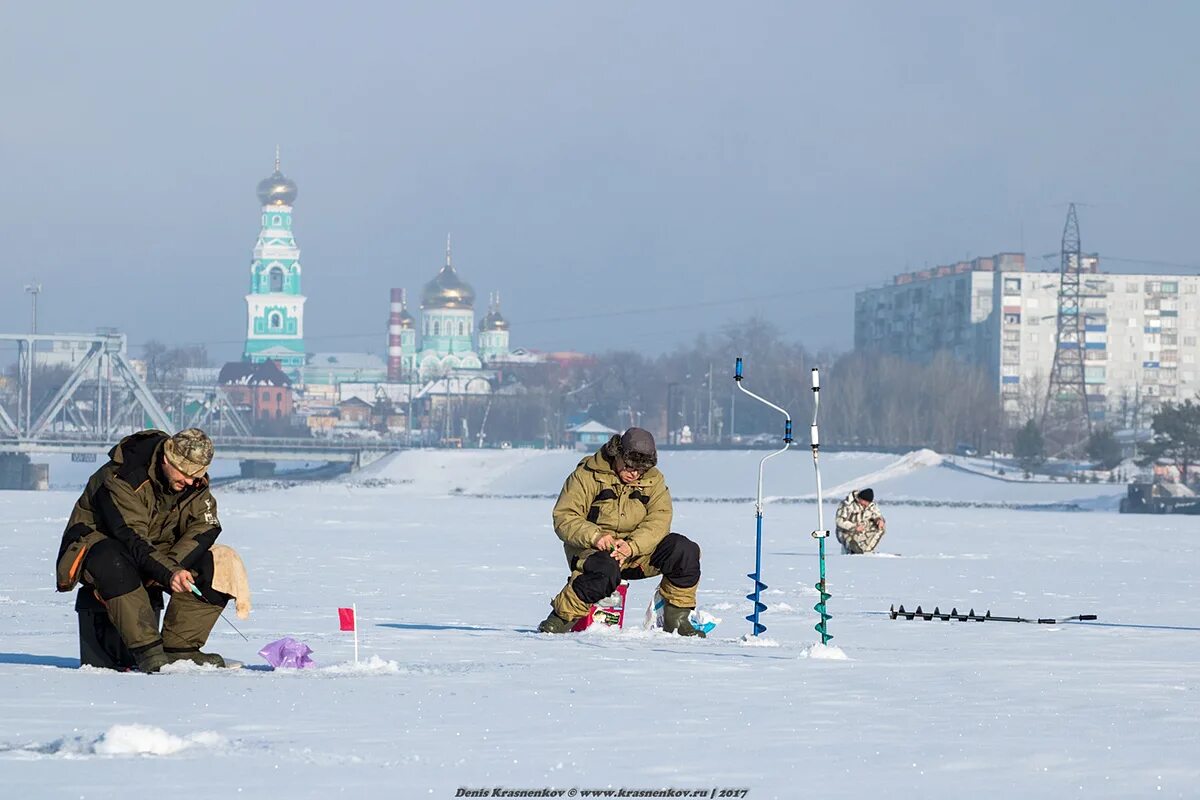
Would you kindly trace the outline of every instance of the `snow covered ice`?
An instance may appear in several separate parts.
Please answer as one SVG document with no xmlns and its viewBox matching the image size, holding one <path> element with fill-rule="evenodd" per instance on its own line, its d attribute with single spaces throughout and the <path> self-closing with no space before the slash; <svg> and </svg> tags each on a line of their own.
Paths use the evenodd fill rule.
<svg viewBox="0 0 1200 800">
<path fill-rule="evenodd" d="M 569 451 L 407 451 L 337 482 L 238 492 L 217 490 L 226 542 L 240 549 L 250 572 L 256 611 L 239 625 L 248 643 L 219 620 L 207 648 L 247 663 L 242 670 L 184 669 L 155 677 L 79 668 L 73 596 L 54 593 L 51 561 L 78 488 L 55 463 L 55 492 L 0 492 L 0 785 L 6 798 L 127 797 L 131 787 L 186 785 L 196 795 L 454 797 L 459 788 L 748 788 L 750 800 L 804 797 L 1195 797 L 1200 795 L 1200 629 L 1194 577 L 1200 564 L 1200 525 L 1195 517 L 1117 515 L 1121 486 L 999 481 L 920 455 L 823 454 L 821 471 L 827 487 L 873 486 L 889 525 L 882 549 L 899 557 L 846 557 L 829 546 L 830 644 L 822 648 L 814 630 L 817 570 L 811 458 L 803 449 L 774 460 L 767 471 L 762 574 L 765 634 L 748 638 L 758 452 L 663 452 L 662 465 L 677 501 L 674 527 L 702 544 L 700 604 L 723 620 L 704 642 L 630 627 L 557 637 L 531 633 L 567 574 L 560 546 L 549 525 L 552 499 L 579 455 Z M 1186 629 L 890 620 L 884 611 L 899 603 L 1028 617 L 1097 613 L 1100 623 L 1144 623 Z M 269 671 L 256 650 L 285 635 L 311 645 L 315 669 Z M 362 660 L 354 665 L 352 634 L 339 632 L 336 608 L 357 603 Z M 631 583 L 628 607 L 645 609 L 656 582 Z M 841 496 L 830 491 L 826 519 Z"/>
</svg>

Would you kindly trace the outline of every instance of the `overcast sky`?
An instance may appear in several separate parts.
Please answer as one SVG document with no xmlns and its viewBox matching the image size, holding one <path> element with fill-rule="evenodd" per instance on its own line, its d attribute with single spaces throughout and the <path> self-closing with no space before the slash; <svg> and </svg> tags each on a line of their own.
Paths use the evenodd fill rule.
<svg viewBox="0 0 1200 800">
<path fill-rule="evenodd" d="M 1058 248 L 1067 202 L 1079 202 L 1083 247 L 1113 256 L 1195 265 L 1200 155 L 1199 5 L 1191 3 L 620 3 L 440 3 L 286 3 L 112 4 L 4 3 L 0 10 L 0 328 L 11 333 L 30 329 L 29 280 L 40 281 L 39 330 L 75 333 L 111 325 L 128 332 L 134 356 L 146 340 L 206 343 L 215 359 L 238 358 L 244 338 L 249 261 L 260 223 L 254 185 L 271 172 L 275 146 L 282 147 L 283 171 L 299 185 L 294 228 L 302 256 L 307 350 L 385 351 L 389 288 L 405 286 L 414 300 L 442 264 L 446 233 L 452 235 L 456 268 L 481 299 L 499 289 L 515 346 L 593 351 L 631 347 L 657 352 L 758 313 L 812 348 L 852 345 L 853 293 L 904 270 L 1023 248 L 1033 265 Z"/>
</svg>

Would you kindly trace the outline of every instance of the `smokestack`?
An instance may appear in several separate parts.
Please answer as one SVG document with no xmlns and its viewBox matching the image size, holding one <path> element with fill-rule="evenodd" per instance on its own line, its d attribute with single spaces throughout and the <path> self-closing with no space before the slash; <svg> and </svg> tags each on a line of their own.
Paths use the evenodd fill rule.
<svg viewBox="0 0 1200 800">
<path fill-rule="evenodd" d="M 401 381 L 402 363 L 401 330 L 401 316 L 405 302 L 405 290 L 400 288 L 392 288 L 390 296 L 390 311 L 388 332 L 387 367 L 387 378 L 389 382 L 397 382 Z"/>
</svg>

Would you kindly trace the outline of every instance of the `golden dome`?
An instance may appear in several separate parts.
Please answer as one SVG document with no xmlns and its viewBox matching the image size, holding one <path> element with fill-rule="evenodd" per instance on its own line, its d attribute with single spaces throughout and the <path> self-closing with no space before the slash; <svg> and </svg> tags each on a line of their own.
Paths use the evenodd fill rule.
<svg viewBox="0 0 1200 800">
<path fill-rule="evenodd" d="M 487 314 L 480 324 L 480 331 L 503 331 L 509 329 L 509 323 L 501 315 L 498 310 L 494 309 Z"/>
<path fill-rule="evenodd" d="M 480 331 L 504 331 L 508 330 L 509 326 L 508 322 L 504 319 L 499 310 L 500 302 L 499 292 L 494 292 L 490 295 L 489 310 L 479 326 Z"/>
<path fill-rule="evenodd" d="M 401 309 L 401 311 L 398 317 L 399 326 L 404 329 L 410 329 L 414 328 L 414 318 L 408 311 L 406 307 Z"/>
<path fill-rule="evenodd" d="M 472 309 L 476 297 L 473 288 L 459 278 L 451 263 L 449 239 L 447 245 L 446 263 L 435 277 L 423 288 L 421 309 Z"/>
<path fill-rule="evenodd" d="M 293 205 L 298 193 L 297 185 L 281 173 L 278 149 L 277 149 L 274 173 L 257 184 L 257 196 L 263 206 Z"/>
</svg>

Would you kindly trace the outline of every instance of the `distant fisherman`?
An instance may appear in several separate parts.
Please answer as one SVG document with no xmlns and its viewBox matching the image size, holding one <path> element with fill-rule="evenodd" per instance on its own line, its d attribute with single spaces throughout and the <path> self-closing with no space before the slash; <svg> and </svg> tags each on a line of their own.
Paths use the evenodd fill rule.
<svg viewBox="0 0 1200 800">
<path fill-rule="evenodd" d="M 151 429 L 127 436 L 109 451 L 109 461 L 92 475 L 73 510 L 62 538 L 56 567 L 57 591 L 66 592 L 82 582 L 75 609 L 80 612 L 81 662 L 102 666 L 137 669 L 150 674 L 175 661 L 186 660 L 199 664 L 225 665 L 221 655 L 200 652 L 232 592 L 239 596 L 239 616 L 249 609 L 244 567 L 234 550 L 219 546 L 215 565 L 213 545 L 221 530 L 215 499 L 210 493 L 207 471 L 215 453 L 212 441 L 201 429 L 189 428 L 174 435 Z M 163 609 L 163 590 L 171 592 L 160 636 L 157 610 Z"/>
<path fill-rule="evenodd" d="M 836 538 L 841 543 L 843 554 L 860 554 L 874 552 L 886 531 L 886 522 L 874 500 L 874 494 L 872 488 L 865 488 L 851 493 L 840 503 L 836 513 Z"/>
</svg>

